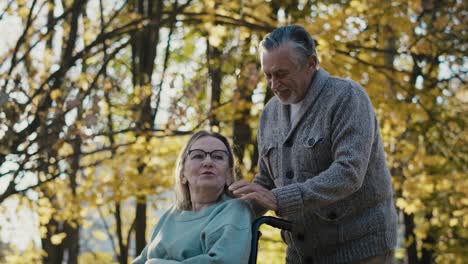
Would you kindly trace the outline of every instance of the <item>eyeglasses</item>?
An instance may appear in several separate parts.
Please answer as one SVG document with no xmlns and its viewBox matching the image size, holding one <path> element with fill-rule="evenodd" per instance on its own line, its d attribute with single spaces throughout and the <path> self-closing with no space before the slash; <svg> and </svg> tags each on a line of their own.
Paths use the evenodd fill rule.
<svg viewBox="0 0 468 264">
<path fill-rule="evenodd" d="M 216 150 L 209 152 L 199 149 L 188 150 L 188 156 L 190 160 L 198 161 L 202 161 L 209 155 L 212 160 L 216 162 L 224 162 L 228 160 L 228 156 L 229 156 L 228 152 L 224 150 Z"/>
</svg>

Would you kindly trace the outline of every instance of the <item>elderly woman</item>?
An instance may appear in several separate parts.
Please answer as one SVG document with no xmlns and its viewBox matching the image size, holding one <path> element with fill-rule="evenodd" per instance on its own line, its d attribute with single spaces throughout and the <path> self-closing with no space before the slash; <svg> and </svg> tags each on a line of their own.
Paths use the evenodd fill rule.
<svg viewBox="0 0 468 264">
<path fill-rule="evenodd" d="M 176 204 L 163 214 L 157 225 L 148 244 L 132 264 L 167 263 L 247 263 L 250 251 L 252 213 L 249 206 L 245 202 L 233 198 L 226 188 L 234 181 L 234 159 L 229 143 L 225 137 L 217 133 L 201 131 L 194 134 L 185 145 L 179 156 L 175 173 L 176 187 Z"/>
</svg>

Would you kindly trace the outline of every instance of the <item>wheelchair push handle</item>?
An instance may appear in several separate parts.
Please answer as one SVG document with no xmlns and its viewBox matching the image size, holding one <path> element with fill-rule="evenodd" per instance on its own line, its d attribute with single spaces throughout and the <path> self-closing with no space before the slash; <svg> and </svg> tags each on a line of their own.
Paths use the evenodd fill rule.
<svg viewBox="0 0 468 264">
<path fill-rule="evenodd" d="M 284 219 L 268 216 L 262 216 L 254 221 L 253 228 L 254 230 L 258 230 L 258 229 L 262 224 L 266 224 L 276 228 L 288 231 L 291 231 L 293 226 L 292 222 Z"/>
<path fill-rule="evenodd" d="M 268 216 L 262 216 L 254 221 L 252 227 L 252 236 L 251 251 L 248 264 L 254 264 L 256 263 L 258 248 L 258 242 L 262 234 L 259 230 L 261 224 L 266 224 L 276 228 L 288 231 L 292 231 L 293 227 L 293 223 L 287 220 L 279 218 Z"/>
</svg>

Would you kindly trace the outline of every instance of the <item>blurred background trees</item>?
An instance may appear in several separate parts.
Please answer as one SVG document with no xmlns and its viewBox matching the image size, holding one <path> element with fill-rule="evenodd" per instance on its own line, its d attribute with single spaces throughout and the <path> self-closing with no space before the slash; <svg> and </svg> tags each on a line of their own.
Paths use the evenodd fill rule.
<svg viewBox="0 0 468 264">
<path fill-rule="evenodd" d="M 0 263 L 128 263 L 143 246 L 162 209 L 170 204 L 175 158 L 188 134 L 199 129 L 220 131 L 231 138 L 239 164 L 238 175 L 249 180 L 255 175 L 257 158 L 256 139 L 257 120 L 264 105 L 272 95 L 264 81 L 257 56 L 257 46 L 262 37 L 276 26 L 288 24 L 302 24 L 317 38 L 320 65 L 332 74 L 357 80 L 369 94 L 377 111 L 395 191 L 396 203 L 400 213 L 400 241 L 397 256 L 402 263 L 462 263 L 468 256 L 468 197 L 466 112 L 467 108 L 467 67 L 466 3 L 462 1 L 376 1 L 318 1 L 294 0 L 290 1 L 146 0 L 111 1 L 107 0 L 8 0 L 0 2 L 0 163 Z M 283 263 L 284 249 L 277 232 L 265 229 L 258 263 Z M 14 233 L 23 226 L 32 232 L 22 239 Z"/>
</svg>

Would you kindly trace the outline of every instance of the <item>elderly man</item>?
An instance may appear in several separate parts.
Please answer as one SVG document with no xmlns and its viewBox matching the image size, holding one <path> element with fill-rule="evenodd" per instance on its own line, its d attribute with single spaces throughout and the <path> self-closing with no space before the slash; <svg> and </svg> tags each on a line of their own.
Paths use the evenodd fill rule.
<svg viewBox="0 0 468 264">
<path fill-rule="evenodd" d="M 260 215 L 270 210 L 296 223 L 293 232 L 282 232 L 283 239 L 287 244 L 286 263 L 392 263 L 396 239 L 397 219 L 389 171 L 386 166 L 384 150 L 375 113 L 367 94 L 358 84 L 350 80 L 334 77 L 318 66 L 314 40 L 303 27 L 292 25 L 278 28 L 266 36 L 260 44 L 260 56 L 262 68 L 269 86 L 275 95 L 268 103 L 262 113 L 258 131 L 259 171 L 252 183 L 241 181 L 233 183 L 229 188 L 237 196 L 252 202 Z"/>
</svg>

